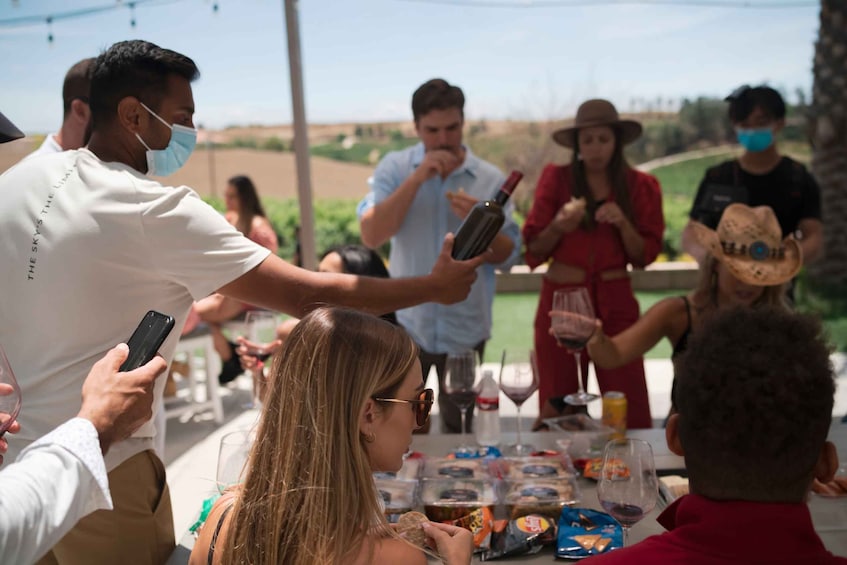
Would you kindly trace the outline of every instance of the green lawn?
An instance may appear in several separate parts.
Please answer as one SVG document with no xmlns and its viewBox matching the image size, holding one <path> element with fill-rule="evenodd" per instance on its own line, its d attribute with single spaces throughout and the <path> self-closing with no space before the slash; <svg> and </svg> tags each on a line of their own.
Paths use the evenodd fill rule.
<svg viewBox="0 0 847 565">
<path fill-rule="evenodd" d="M 499 362 L 504 348 L 529 349 L 533 348 L 533 325 L 538 299 L 537 293 L 507 293 L 496 295 L 494 299 L 492 336 L 486 347 L 485 362 Z M 823 325 L 835 349 L 839 351 L 847 351 L 847 317 L 823 318 Z M 657 291 L 655 292 L 637 292 L 636 297 L 639 303 L 642 314 L 658 301 L 666 297 L 681 295 L 684 291 Z M 645 355 L 645 358 L 662 359 L 670 359 L 671 345 L 664 339 Z"/>
<path fill-rule="evenodd" d="M 533 347 L 533 325 L 538 299 L 538 293 L 508 293 L 495 295 L 493 311 L 493 323 L 492 336 L 486 347 L 485 362 L 499 362 L 504 348 L 524 349 L 528 350 Z M 677 291 L 665 291 L 661 292 L 640 292 L 636 294 L 642 313 L 659 300 L 666 297 L 681 294 Z M 666 340 L 662 341 L 647 353 L 646 358 L 670 358 L 671 349 Z"/>
</svg>

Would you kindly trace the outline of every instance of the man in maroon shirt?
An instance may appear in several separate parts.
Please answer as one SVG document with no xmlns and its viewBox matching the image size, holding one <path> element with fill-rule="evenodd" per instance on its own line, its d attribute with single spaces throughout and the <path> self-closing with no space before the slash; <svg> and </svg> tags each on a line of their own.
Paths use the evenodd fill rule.
<svg viewBox="0 0 847 565">
<path fill-rule="evenodd" d="M 718 313 L 691 336 L 687 350 L 675 361 L 677 414 L 670 416 L 665 433 L 670 450 L 685 458 L 691 492 L 668 507 L 657 520 L 670 531 L 646 539 L 639 543 L 589 560 L 591 564 L 656 563 L 716 564 L 739 563 L 847 563 L 847 559 L 830 554 L 816 533 L 805 500 L 813 479 L 830 482 L 839 466 L 835 446 L 826 440 L 831 421 L 834 387 L 828 347 L 818 320 L 779 309 L 741 309 Z"/>
</svg>

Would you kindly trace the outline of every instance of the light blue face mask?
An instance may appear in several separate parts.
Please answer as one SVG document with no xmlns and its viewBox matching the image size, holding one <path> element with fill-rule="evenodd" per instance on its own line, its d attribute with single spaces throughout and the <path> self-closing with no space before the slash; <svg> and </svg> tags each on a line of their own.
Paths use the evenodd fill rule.
<svg viewBox="0 0 847 565">
<path fill-rule="evenodd" d="M 198 130 L 177 124 L 170 125 L 142 102 L 143 108 L 173 131 L 167 147 L 161 150 L 153 150 L 145 143 L 138 133 L 135 134 L 137 138 L 147 150 L 146 155 L 148 167 L 147 175 L 166 176 L 173 174 L 185 164 L 195 148 Z"/>
<path fill-rule="evenodd" d="M 754 152 L 760 152 L 770 147 L 773 142 L 773 131 L 769 128 L 760 128 L 752 129 L 736 128 L 736 133 L 738 141 L 747 151 Z"/>
</svg>

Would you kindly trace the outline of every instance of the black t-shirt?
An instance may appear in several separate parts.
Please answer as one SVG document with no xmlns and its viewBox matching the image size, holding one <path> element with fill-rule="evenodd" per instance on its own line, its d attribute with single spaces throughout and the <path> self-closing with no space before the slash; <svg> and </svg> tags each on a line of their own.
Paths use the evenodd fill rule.
<svg viewBox="0 0 847 565">
<path fill-rule="evenodd" d="M 784 237 L 796 231 L 801 220 L 808 218 L 821 219 L 820 190 L 815 180 L 803 165 L 787 157 L 783 157 L 778 165 L 768 173 L 761 175 L 748 173 L 741 168 L 736 160 L 728 161 L 708 169 L 698 189 L 689 218 L 702 222 L 714 230 L 717 226 L 724 207 L 733 202 L 742 202 L 752 207 L 766 205 L 772 208 L 780 224 Z"/>
</svg>

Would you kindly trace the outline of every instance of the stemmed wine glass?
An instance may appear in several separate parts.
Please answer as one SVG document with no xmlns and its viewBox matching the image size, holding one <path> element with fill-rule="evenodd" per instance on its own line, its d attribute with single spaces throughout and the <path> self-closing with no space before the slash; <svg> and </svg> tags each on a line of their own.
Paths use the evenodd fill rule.
<svg viewBox="0 0 847 565">
<path fill-rule="evenodd" d="M 469 453 L 475 451 L 474 447 L 467 444 L 466 423 L 466 413 L 474 404 L 479 392 L 477 386 L 477 360 L 475 351 L 467 351 L 455 354 L 448 354 L 445 365 L 444 390 L 448 395 L 450 400 L 460 409 L 461 423 L 461 444 L 456 453 Z"/>
<path fill-rule="evenodd" d="M 595 330 L 595 316 L 589 294 L 584 287 L 569 289 L 561 289 L 554 292 L 551 316 L 551 328 L 558 342 L 574 355 L 577 367 L 578 387 L 578 392 L 566 395 L 564 399 L 566 403 L 574 405 L 584 405 L 600 397 L 594 394 L 587 393 L 584 388 L 581 363 L 581 352 Z"/>
<path fill-rule="evenodd" d="M 275 347 L 274 342 L 276 338 L 276 313 L 264 310 L 251 310 L 246 313 L 245 320 L 245 332 L 247 341 L 241 345 L 246 350 L 246 354 L 256 357 L 259 361 L 263 362 L 272 355 Z M 258 367 L 251 370 L 253 385 L 253 404 L 260 403 L 266 385 L 263 368 Z"/>
<path fill-rule="evenodd" d="M 521 418 L 520 413 L 522 405 L 538 388 L 539 384 L 537 373 L 537 366 L 534 351 L 518 350 L 504 350 L 502 360 L 499 381 L 499 389 L 515 404 L 517 411 L 517 440 L 515 445 L 509 446 L 509 450 L 516 455 L 521 456 L 531 453 L 535 448 L 531 445 L 521 443 Z"/>
<path fill-rule="evenodd" d="M 239 430 L 226 434 L 221 438 L 216 471 L 216 481 L 218 490 L 222 495 L 228 487 L 239 484 L 243 479 L 246 472 L 249 455 L 256 433 L 252 430 Z"/>
<path fill-rule="evenodd" d="M 1 438 L 14 422 L 19 414 L 21 406 L 21 393 L 20 389 L 2 346 L 0 346 L 0 436 Z"/>
<path fill-rule="evenodd" d="M 621 439 L 608 442 L 604 449 L 603 462 L 597 487 L 598 499 L 602 507 L 623 526 L 625 546 L 629 528 L 639 521 L 655 507 L 658 495 L 658 483 L 652 449 L 647 441 L 631 439 Z"/>
</svg>

